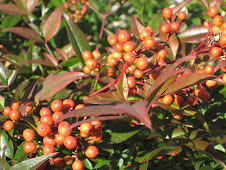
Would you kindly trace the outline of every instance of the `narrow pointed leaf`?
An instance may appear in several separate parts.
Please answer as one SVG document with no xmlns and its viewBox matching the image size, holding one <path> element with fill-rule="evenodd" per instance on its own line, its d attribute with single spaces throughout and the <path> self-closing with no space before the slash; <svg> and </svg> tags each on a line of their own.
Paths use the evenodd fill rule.
<svg viewBox="0 0 226 170">
<path fill-rule="evenodd" d="M 28 39 L 33 40 L 39 42 L 43 42 L 43 41 L 39 35 L 33 30 L 28 28 L 22 27 L 10 27 L 12 28 L 7 28 L 2 30 L 1 32 L 7 31 L 12 32 Z"/>
<path fill-rule="evenodd" d="M 177 53 L 179 46 L 179 42 L 176 35 L 172 35 L 169 40 L 168 43 L 170 47 L 170 48 L 172 51 L 174 58 L 175 60 L 176 58 Z"/>
<path fill-rule="evenodd" d="M 0 168 L 2 168 L 4 170 L 5 169 L 6 161 L 6 157 L 5 153 L 7 146 L 4 146 L 0 151 Z"/>
<path fill-rule="evenodd" d="M 44 38 L 45 38 L 45 41 L 47 41 L 53 37 L 57 32 L 60 26 L 62 15 L 62 6 L 60 6 L 56 8 L 47 19 L 45 22 L 42 30 Z"/>
<path fill-rule="evenodd" d="M 131 28 L 133 34 L 135 34 L 139 35 L 139 34 L 144 28 L 144 27 L 140 20 L 134 15 L 132 15 Z"/>
<path fill-rule="evenodd" d="M 30 59 L 32 60 L 27 60 L 21 63 L 20 66 L 22 66 L 28 64 L 38 64 L 46 66 L 54 67 L 54 64 L 52 62 L 44 60 L 45 59 Z"/>
<path fill-rule="evenodd" d="M 44 52 L 41 54 L 43 54 L 45 58 L 46 58 L 51 62 L 52 62 L 54 66 L 58 66 L 58 62 L 56 58 L 52 55 L 48 53 Z"/>
<path fill-rule="evenodd" d="M 0 146 L 2 150 L 6 145 L 7 147 L 5 153 L 5 154 L 8 158 L 12 159 L 14 154 L 14 150 L 12 142 L 8 137 L 6 133 L 2 130 L 0 133 Z"/>
<path fill-rule="evenodd" d="M 68 36 L 74 50 L 80 62 L 84 65 L 84 61 L 82 57 L 82 52 L 85 51 L 91 51 L 88 40 L 87 40 L 85 35 L 84 34 L 79 28 L 67 15 L 63 13 L 63 15 L 66 25 Z"/>
<path fill-rule="evenodd" d="M 214 68 L 214 72 L 213 73 L 217 72 L 220 68 L 226 66 L 226 61 L 222 61 Z"/>
<path fill-rule="evenodd" d="M 86 77 L 90 76 L 86 74 L 81 72 L 69 72 L 56 75 L 53 74 L 56 72 L 54 72 L 49 75 L 48 75 L 42 84 L 42 88 L 35 96 L 35 102 L 41 101 L 53 96 L 62 89 L 66 87 L 69 84 L 79 78 Z"/>
<path fill-rule="evenodd" d="M 117 91 L 120 97 L 125 99 L 126 101 L 128 97 L 128 90 L 129 92 L 127 81 L 125 70 L 117 83 L 116 87 L 117 89 Z"/>
<path fill-rule="evenodd" d="M 100 93 L 91 97 L 84 97 L 83 102 L 85 103 L 100 104 L 110 104 L 120 101 L 122 101 L 122 99 L 118 98 L 115 96 L 111 94 L 107 93 Z"/>
<path fill-rule="evenodd" d="M 179 4 L 172 8 L 173 14 L 176 15 L 184 6 L 192 1 L 193 0 L 185 0 L 185 1 Z"/>
<path fill-rule="evenodd" d="M 0 11 L 4 12 L 11 15 L 21 16 L 27 14 L 25 12 L 16 5 L 14 4 L 0 4 Z"/>
<path fill-rule="evenodd" d="M 51 153 L 51 154 L 40 156 L 36 158 L 29 159 L 22 162 L 11 167 L 9 170 L 16 170 L 20 169 L 27 170 L 33 170 L 39 166 L 41 164 L 50 158 L 55 156 L 56 155 L 58 154 L 56 153 Z"/>
<path fill-rule="evenodd" d="M 8 79 L 8 84 L 9 86 L 13 83 L 16 78 L 17 74 L 17 70 L 13 70 L 11 74 Z"/>
<path fill-rule="evenodd" d="M 14 0 L 15 3 L 28 14 L 34 9 L 38 2 L 38 0 Z"/>
</svg>

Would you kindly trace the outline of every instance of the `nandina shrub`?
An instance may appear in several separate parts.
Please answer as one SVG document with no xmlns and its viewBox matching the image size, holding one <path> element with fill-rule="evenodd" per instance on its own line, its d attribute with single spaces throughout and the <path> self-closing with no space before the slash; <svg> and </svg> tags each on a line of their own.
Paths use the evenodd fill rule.
<svg viewBox="0 0 226 170">
<path fill-rule="evenodd" d="M 0 3 L 4 23 L 1 29 L 4 38 L 9 38 L 9 42 L 1 44 L 0 77 L 0 97 L 1 143 L 1 167 L 8 169 L 42 169 L 53 168 L 72 169 L 160 169 L 164 168 L 173 169 L 225 169 L 225 94 L 225 84 L 226 66 L 225 57 L 226 41 L 225 37 L 226 23 L 225 19 L 221 14 L 224 8 L 224 4 L 217 0 L 195 2 L 203 11 L 203 15 L 197 16 L 203 25 L 191 25 L 191 14 L 195 9 L 185 10 L 187 6 L 193 0 L 187 0 L 175 6 L 163 7 L 153 17 L 156 22 L 143 23 L 147 18 L 132 16 L 130 30 L 121 28 L 108 30 L 113 12 L 116 17 L 120 10 L 133 6 L 139 9 L 140 4 L 130 0 L 131 4 L 122 1 L 118 3 L 110 1 L 104 6 L 105 11 L 98 7 L 94 0 L 90 2 L 85 0 L 76 1 L 72 0 L 63 2 L 59 1 L 44 2 L 36 0 L 32 0 L 28 2 L 19 0 L 14 3 Z M 96 33 L 90 36 L 82 33 L 93 21 L 86 19 L 93 16 L 99 15 L 102 20 L 98 39 Z"/>
</svg>

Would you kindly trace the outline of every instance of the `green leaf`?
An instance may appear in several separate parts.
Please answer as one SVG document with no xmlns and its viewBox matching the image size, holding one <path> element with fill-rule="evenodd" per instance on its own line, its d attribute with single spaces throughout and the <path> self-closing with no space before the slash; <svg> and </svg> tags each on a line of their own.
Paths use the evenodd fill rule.
<svg viewBox="0 0 226 170">
<path fill-rule="evenodd" d="M 44 155 L 39 157 L 26 160 L 22 162 L 11 167 L 9 170 L 16 170 L 20 169 L 27 170 L 33 170 L 39 166 L 41 164 L 50 158 L 55 156 L 56 155 L 58 154 L 56 153 L 50 153 L 52 154 Z"/>
<path fill-rule="evenodd" d="M 27 142 L 25 141 L 21 143 L 17 149 L 16 153 L 15 154 L 14 159 L 17 159 L 15 160 L 20 159 L 25 153 L 27 155 L 23 148 L 23 145 Z"/>
<path fill-rule="evenodd" d="M 4 97 L 0 95 L 0 112 L 2 112 L 5 105 L 5 98 Z"/>
<path fill-rule="evenodd" d="M 184 135 L 188 132 L 188 128 L 186 127 L 184 128 L 175 128 L 172 133 L 172 138 L 181 138 L 182 137 L 183 139 L 183 135 Z"/>
<path fill-rule="evenodd" d="M 6 157 L 5 153 L 7 146 L 4 146 L 0 151 L 0 170 L 4 170 L 6 165 Z"/>
<path fill-rule="evenodd" d="M 94 169 L 97 169 L 102 167 L 103 166 L 109 166 L 111 161 L 109 160 L 102 160 L 98 162 L 94 167 Z"/>
<path fill-rule="evenodd" d="M 82 162 L 83 162 L 84 167 L 90 170 L 93 170 L 93 166 L 89 159 L 85 158 Z"/>
<path fill-rule="evenodd" d="M 149 162 L 150 161 L 146 161 L 139 166 L 139 170 L 148 170 Z"/>
<path fill-rule="evenodd" d="M 54 36 L 57 32 L 60 26 L 62 15 L 62 6 L 60 6 L 56 8 L 49 16 L 46 20 L 43 26 L 42 32 L 46 42 Z"/>
<path fill-rule="evenodd" d="M 0 11 L 4 12 L 11 15 L 22 16 L 20 15 L 25 15 L 26 13 L 16 5 L 14 4 L 0 4 Z"/>
<path fill-rule="evenodd" d="M 136 162 L 143 162 L 147 161 L 151 159 L 163 150 L 168 149 L 170 148 L 168 147 L 160 147 L 156 149 L 155 149 L 152 151 L 151 152 L 143 153 L 137 156 L 135 159 Z"/>
<path fill-rule="evenodd" d="M 6 146 L 7 146 L 6 151 L 5 153 L 8 158 L 12 159 L 14 154 L 14 149 L 12 141 L 8 139 L 8 137 L 6 133 L 2 130 L 0 133 L 1 133 L 0 139 L 1 149 L 2 149 Z"/>
<path fill-rule="evenodd" d="M 16 16 L 8 15 L 6 16 L 5 16 L 2 22 L 2 27 L 3 29 L 12 27 L 16 25 L 17 23 L 21 21 L 21 16 Z"/>
<path fill-rule="evenodd" d="M 15 99 L 19 99 L 23 96 L 21 96 L 22 93 L 26 88 L 30 82 L 30 80 L 28 79 L 19 84 L 19 86 L 17 86 L 15 93 Z"/>
<path fill-rule="evenodd" d="M 202 170 L 215 170 L 213 168 L 208 165 L 204 166 L 203 166 L 199 169 Z"/>
<path fill-rule="evenodd" d="M 81 63 L 84 65 L 84 61 L 82 57 L 82 52 L 85 51 L 91 51 L 91 49 L 85 35 L 84 34 L 79 28 L 67 15 L 63 13 L 63 16 L 65 21 L 68 34 L 69 39 L 76 54 L 76 55 Z"/>
<path fill-rule="evenodd" d="M 80 72 L 69 72 L 56 75 L 53 75 L 56 73 L 54 72 L 49 75 L 48 75 L 42 84 L 42 88 L 35 96 L 35 102 L 41 101 L 49 98 L 56 94 L 59 91 L 64 88 L 69 84 L 79 78 L 83 77 L 87 77 L 88 75 L 84 73 Z"/>
<path fill-rule="evenodd" d="M 129 92 L 127 81 L 125 70 L 122 74 L 122 75 L 118 81 L 116 86 L 117 90 L 118 93 L 120 97 L 125 99 L 126 101 L 128 97 L 128 90 Z"/>
</svg>

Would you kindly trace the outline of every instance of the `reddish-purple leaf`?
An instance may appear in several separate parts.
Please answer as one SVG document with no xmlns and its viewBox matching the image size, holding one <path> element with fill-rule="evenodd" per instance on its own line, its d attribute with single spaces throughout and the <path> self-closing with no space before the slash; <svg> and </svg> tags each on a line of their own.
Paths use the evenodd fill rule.
<svg viewBox="0 0 226 170">
<path fill-rule="evenodd" d="M 33 30 L 28 28 L 22 27 L 10 27 L 12 28 L 7 28 L 0 31 L 2 32 L 7 31 L 12 32 L 28 39 L 29 39 L 39 42 L 43 42 L 43 41 L 39 35 Z"/>
<path fill-rule="evenodd" d="M 131 26 L 132 34 L 139 35 L 139 34 L 144 28 L 144 27 L 140 20 L 134 15 L 132 15 L 132 16 Z"/>
<path fill-rule="evenodd" d="M 41 59 L 33 59 L 31 60 L 27 60 L 23 62 L 18 66 L 21 66 L 27 64 L 38 64 L 48 66 L 54 67 L 54 64 L 53 66 L 52 62 Z"/>
<path fill-rule="evenodd" d="M 217 72 L 219 69 L 222 69 L 220 68 L 226 66 L 226 59 L 225 61 L 221 61 L 214 69 L 214 72 L 213 73 Z"/>
<path fill-rule="evenodd" d="M 60 26 L 61 21 L 62 17 L 62 6 L 60 6 L 56 8 L 47 19 L 45 22 L 42 30 L 44 38 L 45 38 L 45 41 L 47 41 L 53 37 L 57 32 Z"/>
<path fill-rule="evenodd" d="M 45 58 L 54 64 L 54 66 L 58 66 L 58 62 L 56 58 L 50 54 L 45 52 L 41 53 L 43 54 Z"/>
<path fill-rule="evenodd" d="M 110 54 L 115 51 L 115 48 L 111 47 L 105 47 L 105 51 L 106 50 L 108 54 Z"/>
<path fill-rule="evenodd" d="M 176 35 L 175 34 L 171 36 L 168 42 L 169 45 L 172 51 L 174 58 L 175 60 L 176 58 L 176 57 L 179 45 L 179 42 Z"/>
<path fill-rule="evenodd" d="M 35 102 L 38 102 L 49 98 L 53 96 L 62 89 L 66 87 L 69 84 L 79 78 L 86 77 L 90 76 L 86 74 L 81 72 L 69 72 L 56 75 L 53 75 L 56 73 L 54 72 L 49 75 L 48 75 L 42 84 L 42 89 L 36 94 L 34 98 L 35 98 Z"/>
<path fill-rule="evenodd" d="M 83 102 L 85 103 L 100 104 L 111 104 L 117 102 L 122 101 L 122 99 L 118 98 L 115 96 L 111 94 L 107 93 L 100 93 L 91 97 L 84 97 Z"/>
<path fill-rule="evenodd" d="M 197 0 L 204 8 L 208 9 L 209 5 L 209 4 L 208 0 Z"/>
<path fill-rule="evenodd" d="M 117 91 L 120 97 L 125 99 L 126 101 L 128 97 L 128 90 L 129 92 L 128 87 L 127 80 L 125 70 L 122 74 L 122 75 L 118 81 L 116 85 Z"/>
<path fill-rule="evenodd" d="M 64 50 L 57 48 L 56 47 L 56 51 L 58 56 L 62 61 L 63 59 L 63 61 L 68 59 L 66 52 Z"/>
<path fill-rule="evenodd" d="M 178 36 L 181 40 L 182 42 L 191 43 L 196 43 L 202 41 L 206 36 L 208 31 L 207 27 L 206 29 L 203 25 L 195 25 L 197 26 L 192 26 L 187 29 L 179 34 Z"/>
<path fill-rule="evenodd" d="M 187 0 L 179 4 L 172 8 L 173 14 L 174 15 L 176 15 L 184 6 L 192 1 L 193 0 Z"/>
<path fill-rule="evenodd" d="M 216 6 L 218 8 L 221 6 L 222 2 L 222 0 L 211 0 L 209 4 L 209 7 Z"/>
<path fill-rule="evenodd" d="M 25 12 L 16 5 L 14 4 L 0 4 L 0 11 L 4 12 L 11 15 L 21 16 L 27 14 Z"/>
<path fill-rule="evenodd" d="M 17 5 L 19 7 L 25 12 L 28 14 L 34 9 L 38 2 L 38 0 L 25 0 L 27 1 L 23 0 L 13 0 Z"/>
</svg>

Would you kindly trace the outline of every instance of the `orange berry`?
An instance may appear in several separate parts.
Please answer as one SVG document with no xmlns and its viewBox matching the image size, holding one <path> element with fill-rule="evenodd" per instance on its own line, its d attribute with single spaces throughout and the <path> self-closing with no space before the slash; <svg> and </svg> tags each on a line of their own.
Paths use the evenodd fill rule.
<svg viewBox="0 0 226 170">
<path fill-rule="evenodd" d="M 56 145 L 55 138 L 56 137 L 52 137 L 48 135 L 44 137 L 43 140 L 43 144 L 46 145 L 51 145 L 55 146 Z"/>
<path fill-rule="evenodd" d="M 63 109 L 66 113 L 67 112 L 70 110 L 74 110 L 75 106 L 75 104 L 73 100 L 69 99 L 65 99 L 63 102 Z"/>
<path fill-rule="evenodd" d="M 197 85 L 194 90 L 196 96 L 198 96 L 199 91 L 203 88 L 199 85 Z"/>
<path fill-rule="evenodd" d="M 134 76 L 130 76 L 128 77 L 127 78 L 127 83 L 129 88 L 133 88 L 135 86 L 136 82 L 136 80 Z"/>
<path fill-rule="evenodd" d="M 124 60 L 125 61 L 129 63 L 133 63 L 136 59 L 136 54 L 132 52 L 127 52 L 129 53 L 125 53 L 123 58 Z"/>
<path fill-rule="evenodd" d="M 157 54 L 157 58 L 160 60 L 165 60 L 166 56 L 167 58 L 167 53 L 165 49 L 160 50 Z"/>
<path fill-rule="evenodd" d="M 144 29 L 140 32 L 139 36 L 141 40 L 145 40 L 147 37 L 151 37 L 152 35 L 152 34 L 148 29 Z"/>
<path fill-rule="evenodd" d="M 111 56 L 117 58 L 118 61 L 123 58 L 123 53 L 121 52 L 115 51 L 111 53 Z"/>
<path fill-rule="evenodd" d="M 86 66 L 90 69 L 92 70 L 96 68 L 97 66 L 97 61 L 94 59 L 88 59 L 86 62 Z"/>
<path fill-rule="evenodd" d="M 161 31 L 162 32 L 166 34 L 170 32 L 170 28 L 171 29 L 169 24 L 166 24 L 162 25 L 160 29 Z"/>
<path fill-rule="evenodd" d="M 4 121 L 3 128 L 5 131 L 9 131 L 13 129 L 14 127 L 14 122 L 10 120 L 7 120 L 5 123 Z"/>
<path fill-rule="evenodd" d="M 206 19 L 203 23 L 203 25 L 205 28 L 209 28 L 209 21 L 207 20 Z"/>
<path fill-rule="evenodd" d="M 141 70 L 137 69 L 134 71 L 134 76 L 137 78 L 142 78 L 144 74 L 143 73 Z"/>
<path fill-rule="evenodd" d="M 224 67 L 221 67 L 221 70 L 224 72 L 226 72 L 226 66 L 222 66 Z"/>
<path fill-rule="evenodd" d="M 58 126 L 58 133 L 62 135 L 65 135 L 67 131 L 70 127 L 71 126 L 70 123 L 67 122 L 67 121 L 63 121 L 59 123 Z M 72 130 L 70 130 L 69 132 L 68 130 L 67 136 L 69 136 L 71 134 Z"/>
<path fill-rule="evenodd" d="M 47 115 L 45 114 L 52 115 L 52 113 L 50 109 L 46 107 L 42 107 L 39 112 L 40 116 Z"/>
<path fill-rule="evenodd" d="M 171 18 L 173 13 L 171 8 L 167 7 L 168 8 L 164 8 L 162 12 L 163 17 L 168 19 Z"/>
<path fill-rule="evenodd" d="M 93 58 L 93 56 L 91 52 L 89 51 L 83 51 L 82 54 L 83 59 L 85 60 L 89 60 L 89 59 Z"/>
<path fill-rule="evenodd" d="M 221 29 L 220 27 L 213 25 L 211 28 L 211 32 L 216 35 L 218 35 L 220 33 Z"/>
<path fill-rule="evenodd" d="M 37 129 L 36 130 L 39 135 L 43 137 L 47 136 L 51 131 L 51 128 L 49 124 L 45 123 L 40 123 L 37 127 Z"/>
<path fill-rule="evenodd" d="M 225 73 L 222 77 L 223 82 L 226 83 L 226 75 Z"/>
<path fill-rule="evenodd" d="M 218 13 L 218 8 L 215 6 L 213 6 L 209 8 L 207 12 L 207 15 L 212 18 L 216 16 Z"/>
<path fill-rule="evenodd" d="M 92 70 L 86 66 L 83 67 L 83 72 L 87 74 L 91 73 Z"/>
<path fill-rule="evenodd" d="M 78 104 L 75 108 L 75 110 L 85 107 L 84 104 Z"/>
<path fill-rule="evenodd" d="M 124 43 L 130 40 L 130 36 L 126 30 L 120 30 L 117 38 L 118 38 L 118 41 Z"/>
<path fill-rule="evenodd" d="M 20 101 L 18 100 L 13 100 L 12 102 L 11 100 L 10 106 L 12 110 L 17 110 L 18 109 L 20 105 Z"/>
<path fill-rule="evenodd" d="M 73 157 L 71 155 L 67 155 L 64 157 L 64 161 L 66 165 L 71 165 L 73 162 Z"/>
<path fill-rule="evenodd" d="M 64 140 L 64 146 L 69 149 L 74 149 L 77 145 L 77 139 L 76 141 L 75 137 L 71 136 L 67 136 Z"/>
<path fill-rule="evenodd" d="M 84 134 L 90 135 L 92 131 L 93 127 L 93 125 L 92 124 L 87 122 L 88 123 L 82 123 L 80 126 L 80 132 Z"/>
<path fill-rule="evenodd" d="M 177 96 L 174 98 L 174 102 L 179 105 L 181 105 L 183 101 L 183 97 L 179 96 Z"/>
<path fill-rule="evenodd" d="M 48 154 L 56 152 L 55 151 L 55 147 L 52 145 L 44 145 L 43 150 L 43 155 L 47 155 Z"/>
<path fill-rule="evenodd" d="M 165 95 L 163 98 L 163 103 L 168 105 L 172 104 L 173 100 L 173 99 L 172 95 Z"/>
<path fill-rule="evenodd" d="M 226 29 L 222 29 L 221 36 L 224 35 L 226 35 Z"/>
<path fill-rule="evenodd" d="M 155 46 L 156 42 L 154 38 L 152 37 L 147 37 L 144 41 L 144 46 L 149 49 L 149 48 L 153 48 Z"/>
<path fill-rule="evenodd" d="M 221 35 L 219 39 L 219 44 L 222 46 L 226 46 L 226 33 L 225 35 Z M 225 30 L 226 30 L 226 29 L 225 28 Z"/>
<path fill-rule="evenodd" d="M 55 112 L 54 114 L 53 112 L 52 118 L 55 123 L 60 117 L 62 117 L 64 114 L 62 112 Z"/>
<path fill-rule="evenodd" d="M 117 36 L 115 35 L 109 35 L 107 38 L 108 43 L 112 46 L 116 44 L 117 42 Z"/>
<path fill-rule="evenodd" d="M 205 71 L 201 69 L 199 69 L 194 72 L 198 73 L 205 73 Z"/>
<path fill-rule="evenodd" d="M 42 117 L 41 115 L 40 122 L 42 123 L 46 123 L 50 125 L 52 125 L 54 121 L 53 122 L 52 116 L 48 115 L 43 115 Z"/>
<path fill-rule="evenodd" d="M 134 88 L 129 88 L 129 92 L 127 93 L 130 95 L 134 95 L 132 96 L 136 95 L 137 91 L 137 86 L 132 87 Z"/>
<path fill-rule="evenodd" d="M 198 96 L 201 100 L 205 101 L 209 100 L 210 96 L 208 92 L 204 89 L 201 89 L 198 94 Z"/>
<path fill-rule="evenodd" d="M 109 66 L 116 66 L 118 62 L 117 58 L 112 56 L 113 55 L 109 55 L 107 58 L 107 62 Z"/>
<path fill-rule="evenodd" d="M 3 115 L 8 116 L 10 115 L 11 109 L 9 106 L 7 106 L 3 108 L 3 112 L 2 110 Z"/>
<path fill-rule="evenodd" d="M 142 57 L 138 58 L 138 60 L 136 62 L 136 66 L 137 64 L 138 69 L 143 70 L 147 68 L 148 66 L 148 62 L 146 57 Z"/>
<path fill-rule="evenodd" d="M 92 159 L 98 156 L 99 152 L 98 148 L 95 146 L 88 146 L 85 151 L 85 153 L 86 157 Z"/>
<path fill-rule="evenodd" d="M 117 43 L 116 43 L 114 47 L 116 51 L 121 52 L 123 52 L 124 51 L 123 46 L 123 44 L 119 42 Z"/>
<path fill-rule="evenodd" d="M 33 108 L 34 107 L 29 105 L 33 103 L 31 101 L 27 101 L 23 104 L 26 105 L 27 105 L 25 109 L 26 114 L 27 113 L 31 113 L 33 109 Z"/>
<path fill-rule="evenodd" d="M 35 142 L 26 142 L 23 146 L 23 150 L 27 153 L 31 153 L 35 151 L 36 147 L 37 146 L 33 143 Z"/>
<path fill-rule="evenodd" d="M 83 164 L 81 160 L 75 160 L 72 165 L 72 169 L 75 170 L 83 170 L 84 168 Z"/>
<path fill-rule="evenodd" d="M 101 54 L 99 50 L 94 50 L 92 53 L 93 56 L 95 60 L 100 59 L 101 58 Z"/>
<path fill-rule="evenodd" d="M 187 98 L 187 102 L 192 106 L 194 106 L 198 104 L 198 99 L 194 96 L 190 96 Z"/>
<path fill-rule="evenodd" d="M 132 73 L 136 70 L 136 66 L 132 64 L 133 65 L 130 65 L 127 69 L 128 73 Z"/>
<path fill-rule="evenodd" d="M 91 139 L 95 141 L 96 142 L 100 141 L 102 138 L 102 134 L 92 134 L 91 137 Z"/>
<path fill-rule="evenodd" d="M 55 167 L 63 167 L 65 163 L 64 159 L 59 157 L 58 157 L 53 160 Z"/>
<path fill-rule="evenodd" d="M 223 24 L 224 20 L 224 18 L 222 16 L 218 15 L 216 15 L 213 19 L 213 23 L 214 25 L 219 27 L 220 26 Z"/>
<path fill-rule="evenodd" d="M 204 70 L 205 70 L 205 73 L 210 74 L 212 74 L 214 70 L 214 67 L 211 65 L 207 65 Z"/>
<path fill-rule="evenodd" d="M 152 28 L 148 26 L 148 27 L 143 28 L 147 30 L 151 33 L 151 37 L 153 34 L 153 29 Z"/>
<path fill-rule="evenodd" d="M 61 145 L 65 144 L 64 143 L 64 135 L 58 134 L 55 135 L 55 140 L 56 144 Z"/>
<path fill-rule="evenodd" d="M 207 80 L 206 83 L 205 83 L 208 88 L 213 88 L 217 85 L 217 81 L 211 80 Z"/>
<path fill-rule="evenodd" d="M 54 112 L 61 112 L 63 109 L 63 102 L 59 99 L 54 99 L 51 104 L 51 110 Z"/>
<path fill-rule="evenodd" d="M 35 132 L 31 129 L 25 129 L 23 132 L 23 136 L 26 141 L 30 141 L 29 142 L 34 140 L 35 136 Z"/>
<path fill-rule="evenodd" d="M 17 110 L 11 110 L 9 116 L 12 121 L 16 121 L 19 120 L 21 115 L 19 111 Z"/>
<path fill-rule="evenodd" d="M 210 52 L 211 55 L 215 57 L 220 57 L 222 53 L 222 49 L 218 47 L 213 47 Z"/>
<path fill-rule="evenodd" d="M 114 68 L 110 67 L 108 69 L 107 67 L 104 71 L 104 75 L 108 77 L 111 77 L 115 75 L 116 71 Z"/>
<path fill-rule="evenodd" d="M 177 112 L 173 113 L 174 120 L 175 119 L 180 120 L 183 114 L 182 113 L 178 113 Z"/>
<path fill-rule="evenodd" d="M 127 52 L 131 52 L 135 49 L 135 45 L 132 41 L 129 41 L 125 42 L 125 44 L 123 46 L 124 51 Z"/>
<path fill-rule="evenodd" d="M 177 15 L 179 19 L 183 21 L 184 20 L 186 19 L 186 13 L 183 11 L 179 11 Z"/>
<path fill-rule="evenodd" d="M 171 22 L 170 28 L 171 26 L 171 30 L 175 31 L 175 32 L 179 30 L 180 28 L 180 24 L 177 22 L 173 22 L 172 24 Z"/>
</svg>

